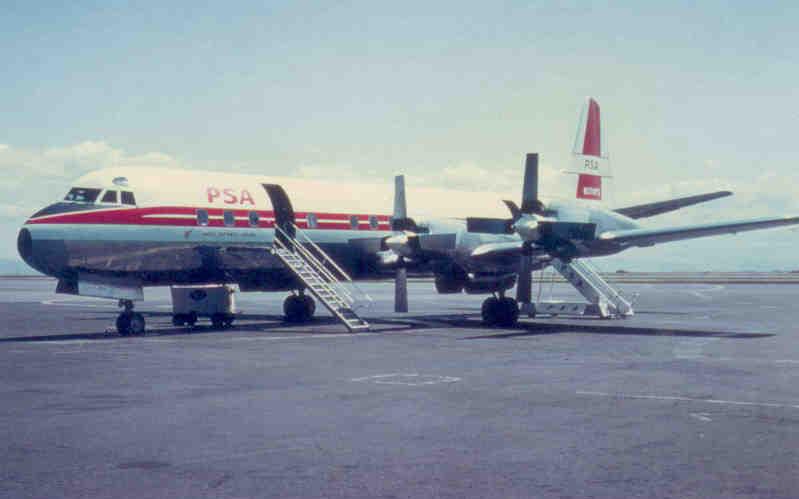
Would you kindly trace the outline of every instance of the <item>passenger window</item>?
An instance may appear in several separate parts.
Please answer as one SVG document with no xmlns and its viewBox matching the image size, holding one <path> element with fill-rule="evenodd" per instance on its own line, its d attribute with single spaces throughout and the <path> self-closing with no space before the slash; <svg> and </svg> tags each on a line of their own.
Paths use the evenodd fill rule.
<svg viewBox="0 0 799 499">
<path fill-rule="evenodd" d="M 252 211 L 250 211 L 248 216 L 249 220 L 249 225 L 252 227 L 258 227 L 259 225 L 260 218 L 258 212 Z"/>
<path fill-rule="evenodd" d="M 132 192 L 125 191 L 121 191 L 121 200 L 122 204 L 131 205 L 136 205 L 135 198 Z"/>
<path fill-rule="evenodd" d="M 198 225 L 205 226 L 209 225 L 209 218 L 208 211 L 204 209 L 198 209 L 196 213 L 197 215 L 197 221 Z"/>
<path fill-rule="evenodd" d="M 372 230 L 377 230 L 379 226 L 379 222 L 377 216 L 373 215 L 372 215 L 370 216 L 369 217 L 369 225 Z"/>
<path fill-rule="evenodd" d="M 117 191 L 113 190 L 108 190 L 103 196 L 101 201 L 104 203 L 111 203 L 116 204 L 117 202 Z"/>
<path fill-rule="evenodd" d="M 351 215 L 350 218 L 350 226 L 353 230 L 357 230 L 359 225 L 358 218 L 356 215 Z"/>
<path fill-rule="evenodd" d="M 66 201 L 79 202 L 90 203 L 94 203 L 101 191 L 101 189 L 82 188 L 72 188 L 68 193 L 64 199 Z"/>
<path fill-rule="evenodd" d="M 230 227 L 235 226 L 235 216 L 233 212 L 231 211 L 226 210 L 223 214 L 224 221 L 224 225 Z"/>
<path fill-rule="evenodd" d="M 318 226 L 318 220 L 316 215 L 312 213 L 308 213 L 306 218 L 307 220 L 307 225 L 309 229 L 316 229 Z"/>
</svg>

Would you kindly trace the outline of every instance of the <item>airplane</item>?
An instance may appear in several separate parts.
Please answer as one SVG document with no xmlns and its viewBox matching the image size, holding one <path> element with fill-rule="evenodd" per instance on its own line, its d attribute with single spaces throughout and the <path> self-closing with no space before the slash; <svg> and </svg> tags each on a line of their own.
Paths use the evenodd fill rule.
<svg viewBox="0 0 799 499">
<path fill-rule="evenodd" d="M 614 290 L 580 261 L 667 242 L 799 224 L 799 217 L 765 218 L 664 228 L 645 228 L 639 220 L 731 195 L 728 190 L 615 209 L 605 208 L 606 183 L 611 177 L 599 104 L 588 97 L 581 112 L 570 166 L 565 172 L 577 181 L 572 199 L 547 201 L 538 193 L 538 154 L 527 154 L 520 204 L 470 193 L 439 191 L 427 211 L 442 212 L 456 198 L 483 215 L 504 204 L 509 216 L 442 216 L 423 218 L 408 216 L 404 176 L 395 177 L 392 214 L 385 213 L 392 196 L 386 186 L 177 169 L 118 167 L 100 169 L 75 180 L 64 198 L 32 214 L 18 233 L 18 253 L 29 266 L 58 280 L 56 292 L 119 300 L 122 311 L 115 322 L 120 335 L 145 334 L 145 318 L 134 310 L 134 302 L 143 299 L 143 287 L 236 283 L 241 291 L 291 291 L 283 304 L 287 321 L 310 321 L 317 299 L 350 328 L 360 320 L 339 296 L 348 294 L 335 286 L 339 279 L 386 279 L 395 273 L 395 311 L 407 311 L 407 272 L 433 275 L 438 293 L 488 294 L 480 312 L 486 325 L 513 327 L 522 308 L 532 307 L 530 293 L 531 273 L 551 265 L 559 269 L 577 289 L 607 310 L 597 296 L 613 296 Z M 632 309 L 617 301 L 615 311 L 621 316 L 631 315 Z M 516 299 L 505 295 L 516 284 Z"/>
</svg>

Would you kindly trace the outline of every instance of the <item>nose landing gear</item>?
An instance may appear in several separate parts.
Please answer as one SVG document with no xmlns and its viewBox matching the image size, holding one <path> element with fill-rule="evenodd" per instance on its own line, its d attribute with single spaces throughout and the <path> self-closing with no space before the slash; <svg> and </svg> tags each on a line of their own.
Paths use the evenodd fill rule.
<svg viewBox="0 0 799 499">
<path fill-rule="evenodd" d="M 134 305 L 131 300 L 119 300 L 119 306 L 124 309 L 119 315 L 116 320 L 116 329 L 121 336 L 141 335 L 145 335 L 146 325 L 145 320 L 142 314 L 133 311 Z"/>
<path fill-rule="evenodd" d="M 488 326 L 510 327 L 514 326 L 517 322 L 519 314 L 519 307 L 516 300 L 504 296 L 501 292 L 498 296 L 492 296 L 486 299 L 483 303 L 481 311 L 484 324 Z"/>
</svg>

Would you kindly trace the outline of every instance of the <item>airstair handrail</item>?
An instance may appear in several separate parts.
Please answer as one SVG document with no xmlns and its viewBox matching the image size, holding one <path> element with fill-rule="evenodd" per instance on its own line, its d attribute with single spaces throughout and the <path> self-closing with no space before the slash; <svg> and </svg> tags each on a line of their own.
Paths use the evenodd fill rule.
<svg viewBox="0 0 799 499">
<path fill-rule="evenodd" d="M 308 244 L 318 252 L 335 270 L 339 272 L 344 279 L 349 282 L 353 282 L 352 278 L 328 255 L 314 242 L 310 238 L 310 237 L 301 230 L 294 223 L 292 225 L 298 235 L 302 236 L 303 240 L 302 242 Z"/>
<path fill-rule="evenodd" d="M 329 263 L 350 285 L 360 293 L 366 301 L 372 302 L 373 300 L 369 294 L 364 291 L 356 284 L 348 273 L 343 269 L 325 252 L 302 230 L 294 224 L 292 224 L 296 234 L 300 235 L 302 238 L 302 243 L 306 243 L 314 249 L 318 255 L 321 255 L 325 261 Z M 302 249 L 308 251 L 304 247 Z"/>
<path fill-rule="evenodd" d="M 329 288 L 335 287 L 338 292 L 350 303 L 354 303 L 355 301 L 351 294 L 347 291 L 330 271 L 312 254 L 298 242 L 296 241 L 282 229 L 275 225 L 275 229 L 288 239 L 294 242 L 293 246 L 295 250 L 305 257 L 306 261 L 318 272 L 325 278 L 324 285 Z M 276 237 L 275 240 L 282 249 L 290 250 L 287 244 Z"/>
</svg>

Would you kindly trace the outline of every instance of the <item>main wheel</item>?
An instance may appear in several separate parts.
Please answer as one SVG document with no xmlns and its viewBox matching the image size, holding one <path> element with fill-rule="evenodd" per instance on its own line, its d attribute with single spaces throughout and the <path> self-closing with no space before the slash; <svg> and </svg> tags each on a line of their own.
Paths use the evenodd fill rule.
<svg viewBox="0 0 799 499">
<path fill-rule="evenodd" d="M 131 334 L 136 335 L 144 335 L 146 328 L 146 323 L 144 317 L 139 313 L 133 312 L 130 317 L 130 330 Z"/>
<path fill-rule="evenodd" d="M 485 325 L 492 326 L 496 325 L 498 320 L 498 316 L 500 305 L 500 303 L 498 299 L 492 296 L 486 299 L 483 303 L 481 309 L 482 320 Z"/>
<path fill-rule="evenodd" d="M 183 326 L 186 324 L 186 315 L 182 314 L 174 314 L 172 318 L 172 322 L 174 326 L 178 327 Z"/>
<path fill-rule="evenodd" d="M 499 312 L 497 316 L 497 325 L 504 327 L 512 327 L 517 323 L 519 314 L 519 308 L 517 303 L 514 299 L 506 297 L 498 301 L 498 306 Z"/>
<path fill-rule="evenodd" d="M 122 313 L 117 316 L 116 322 L 116 328 L 118 333 L 122 336 L 128 336 L 132 334 L 131 325 L 131 320 L 132 314 L 128 313 Z"/>
<path fill-rule="evenodd" d="M 306 307 L 301 297 L 296 295 L 290 295 L 285 299 L 283 309 L 286 322 L 295 323 L 302 322 L 305 316 Z"/>
<path fill-rule="evenodd" d="M 313 298 L 307 294 L 301 296 L 301 298 L 305 308 L 305 315 L 304 320 L 310 320 L 313 316 L 315 312 L 316 308 L 315 302 Z"/>
</svg>

